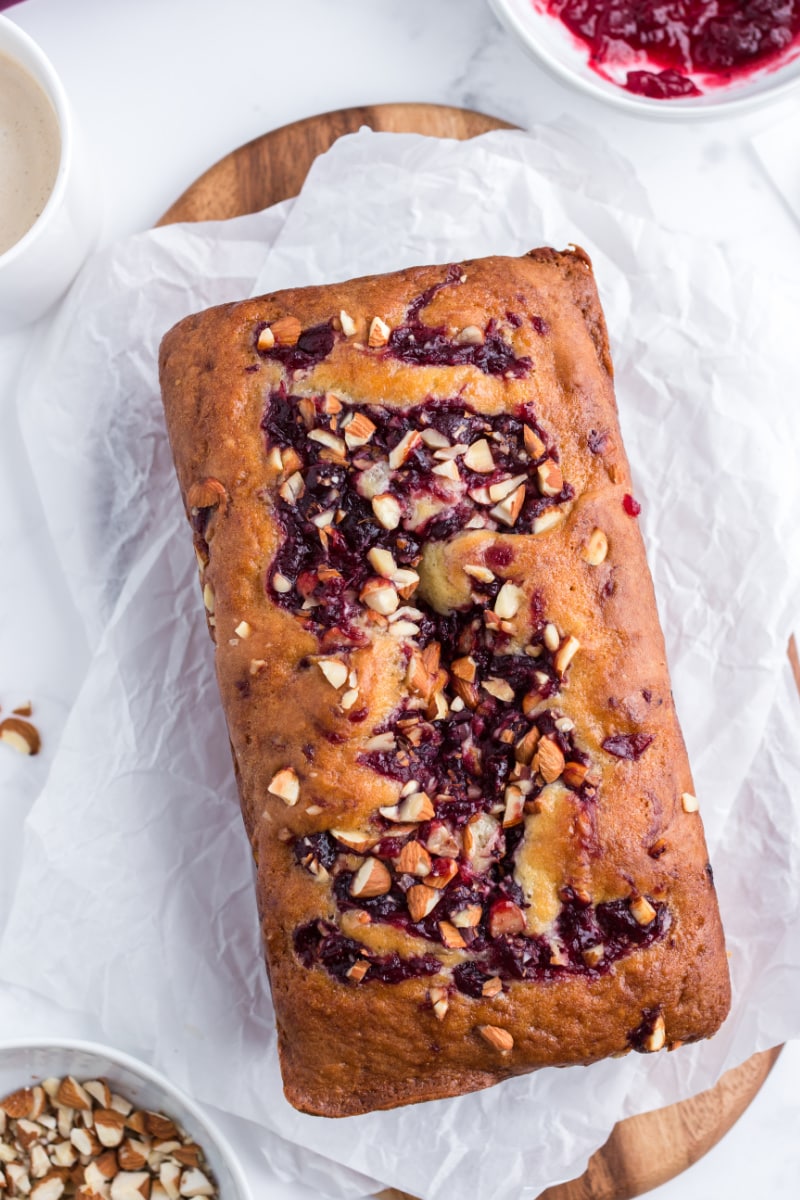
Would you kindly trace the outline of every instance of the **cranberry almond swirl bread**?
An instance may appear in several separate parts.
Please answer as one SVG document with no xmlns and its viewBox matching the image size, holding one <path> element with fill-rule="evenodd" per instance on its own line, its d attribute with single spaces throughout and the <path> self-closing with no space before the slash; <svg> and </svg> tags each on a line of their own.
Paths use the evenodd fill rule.
<svg viewBox="0 0 800 1200">
<path fill-rule="evenodd" d="M 584 1063 L 633 1050 L 649 1052 L 712 1035 L 728 1012 L 730 980 L 698 805 L 670 691 L 665 653 L 616 414 L 607 337 L 588 259 L 583 252 L 542 249 L 519 259 L 494 258 L 288 291 L 213 309 L 184 320 L 163 339 L 161 377 L 168 428 L 194 541 L 245 821 L 257 865 L 259 902 L 287 1099 L 307 1113 L 342 1116 L 468 1092 L 540 1066 Z"/>
</svg>

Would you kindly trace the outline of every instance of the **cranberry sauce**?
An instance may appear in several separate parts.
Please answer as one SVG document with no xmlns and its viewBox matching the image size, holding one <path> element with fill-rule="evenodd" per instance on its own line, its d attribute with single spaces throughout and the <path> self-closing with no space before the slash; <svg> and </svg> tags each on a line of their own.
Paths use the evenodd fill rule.
<svg viewBox="0 0 800 1200">
<path fill-rule="evenodd" d="M 354 982 L 377 981 L 388 983 L 398 983 L 411 978 L 433 975 L 439 971 L 441 965 L 436 957 L 428 955 L 403 959 L 396 951 L 384 956 L 373 955 L 360 943 L 344 936 L 332 924 L 322 921 L 313 921 L 299 927 L 294 934 L 294 949 L 301 963 L 308 968 L 318 963 L 333 976 L 341 981 L 348 979 Z"/>
<path fill-rule="evenodd" d="M 510 345 L 502 335 L 503 323 L 491 319 L 483 330 L 469 326 L 454 340 L 445 328 L 425 325 L 419 316 L 443 288 L 461 283 L 466 279 L 459 264 L 449 266 L 444 278 L 413 299 L 407 308 L 404 323 L 392 330 L 388 340 L 388 353 L 404 362 L 422 366 L 447 366 L 472 365 L 486 374 L 514 378 L 526 377 L 534 367 L 529 357 L 517 358 Z M 548 331 L 546 322 L 536 314 L 527 318 L 538 334 L 543 335 Z M 505 325 L 510 328 L 520 328 L 524 320 L 519 314 L 508 312 Z"/>
<path fill-rule="evenodd" d="M 546 9 L 557 17 L 590 49 L 592 66 L 623 61 L 624 47 L 644 54 L 655 69 L 629 70 L 625 86 L 629 91 L 659 99 L 701 94 L 688 73 L 700 73 L 708 84 L 723 83 L 778 58 L 789 47 L 800 42 L 800 0 L 615 0 L 545 0 Z"/>
<path fill-rule="evenodd" d="M 388 349 L 392 356 L 404 362 L 422 366 L 449 366 L 472 365 L 486 374 L 515 378 L 527 376 L 532 368 L 532 360 L 528 357 L 517 358 L 508 342 L 503 338 L 496 322 L 492 319 L 481 333 L 480 339 L 473 342 L 458 341 L 450 338 L 445 328 L 432 328 L 416 322 L 398 327 L 391 332 L 388 343 Z"/>
<path fill-rule="evenodd" d="M 627 72 L 624 88 L 634 94 L 642 95 L 654 99 L 668 99 L 702 95 L 701 91 L 690 78 L 674 70 L 665 70 L 658 72 L 641 70 Z"/>
<path fill-rule="evenodd" d="M 510 980 L 554 979 L 564 974 L 606 972 L 618 959 L 661 938 L 671 924 L 668 909 L 657 903 L 636 916 L 628 899 L 592 905 L 589 899 L 565 887 L 552 939 L 526 934 L 526 898 L 513 873 L 527 814 L 536 814 L 546 783 L 558 781 L 573 792 L 575 834 L 590 855 L 597 852 L 593 815 L 598 791 L 589 756 L 576 745 L 573 723 L 549 702 L 568 684 L 568 671 L 559 672 L 556 628 L 545 620 L 540 596 L 533 596 L 531 638 L 523 654 L 504 653 L 505 633 L 484 620 L 489 609 L 478 601 L 466 611 L 443 617 L 428 611 L 420 623 L 426 650 L 412 649 L 409 658 L 409 698 L 373 736 L 361 762 L 405 785 L 398 805 L 378 812 L 368 833 L 355 836 L 359 857 L 350 858 L 351 844 L 328 832 L 306 835 L 294 844 L 296 860 L 318 878 L 330 878 L 338 911 L 357 911 L 363 923 L 388 923 L 415 937 L 470 953 L 452 974 L 456 988 L 473 997 Z M 354 964 L 355 945 L 337 938 L 330 951 L 344 976 Z M 362 854 L 379 861 L 379 886 L 365 889 L 358 883 Z M 648 735 L 617 735 L 616 754 L 642 752 Z M 429 973 L 430 955 L 406 961 L 400 978 Z M 440 684 L 439 701 L 427 699 L 426 666 Z M 382 966 L 364 977 L 394 979 L 395 965 L 388 971 Z M 484 584 L 490 602 L 498 587 Z M 335 973 L 322 954 L 317 961 Z"/>
<path fill-rule="evenodd" d="M 331 323 L 324 323 L 310 328 L 301 332 L 293 344 L 286 345 L 276 344 L 268 349 L 259 349 L 259 354 L 268 359 L 280 362 L 287 371 L 306 370 L 316 365 L 330 354 L 337 337 Z M 255 330 L 256 341 L 266 326 L 262 323 Z"/>
<path fill-rule="evenodd" d="M 536 519 L 575 494 L 560 472 L 558 451 L 526 405 L 514 414 L 483 417 L 458 400 L 428 403 L 408 410 L 348 405 L 335 396 L 294 397 L 279 389 L 271 394 L 263 422 L 270 465 L 279 471 L 277 513 L 285 536 L 268 573 L 269 594 L 317 634 L 323 651 L 343 654 L 378 630 L 398 637 L 406 667 L 406 698 L 383 725 L 371 730 L 360 760 L 365 766 L 404 785 L 397 803 L 378 810 L 363 833 L 315 832 L 294 841 L 297 865 L 329 884 L 338 912 L 357 911 L 359 922 L 384 922 L 426 941 L 470 954 L 454 975 L 455 986 L 469 995 L 490 994 L 506 981 L 606 970 L 615 960 L 662 935 L 670 919 L 664 907 L 640 906 L 651 920 L 642 927 L 626 900 L 594 907 L 567 890 L 551 938 L 527 934 L 525 895 L 514 875 L 527 817 L 539 813 L 547 785 L 558 782 L 573 795 L 575 840 L 589 855 L 597 853 L 594 812 L 598 780 L 558 702 L 580 643 L 548 620 L 542 593 L 528 594 L 513 581 L 514 544 L 492 541 L 466 570 L 471 594 L 463 609 L 440 614 L 418 596 L 422 542 L 444 540 L 467 528 L 502 533 L 537 532 Z M 295 932 L 295 950 L 303 963 L 320 965 L 339 980 L 395 982 L 441 970 L 436 956 L 374 956 L 331 924 L 310 923 Z M 326 677 L 334 687 L 350 685 L 340 704 L 352 720 L 367 720 L 349 664 L 336 657 L 326 659 Z M 650 742 L 646 733 L 608 738 L 607 749 L 618 757 L 638 757 Z"/>
<path fill-rule="evenodd" d="M 363 641 L 365 624 L 386 624 L 385 615 L 360 601 L 365 583 L 377 574 L 367 555 L 376 548 L 390 552 L 395 566 L 408 574 L 402 592 L 412 589 L 423 540 L 443 540 L 466 528 L 530 533 L 543 513 L 569 501 L 575 493 L 560 473 L 559 456 L 527 405 L 515 415 L 481 416 L 460 401 L 432 402 L 407 410 L 389 410 L 377 405 L 351 406 L 330 395 L 298 398 L 280 390 L 271 393 L 263 423 L 271 453 L 281 455 L 278 513 L 285 535 L 270 571 L 269 589 L 275 602 L 301 615 L 308 627 L 331 631 L 331 637 Z"/>
<path fill-rule="evenodd" d="M 637 760 L 646 751 L 653 741 L 653 736 L 643 733 L 634 734 L 615 734 L 605 739 L 602 744 L 603 749 L 615 757 L 628 760 Z"/>
<path fill-rule="evenodd" d="M 376 733 L 381 749 L 362 754 L 362 761 L 376 771 L 406 784 L 411 779 L 431 798 L 436 819 L 446 819 L 452 827 L 460 829 L 479 812 L 503 814 L 506 788 L 513 784 L 522 791 L 529 809 L 546 784 L 542 775 L 531 765 L 542 737 L 554 753 L 560 776 L 586 800 L 594 800 L 596 791 L 587 756 L 575 745 L 572 721 L 544 702 L 561 689 L 551 654 L 541 645 L 541 630 L 527 648 L 529 652 L 542 652 L 540 657 L 495 654 L 480 648 L 454 659 L 441 658 L 451 678 L 441 691 L 448 709 L 442 720 L 434 713 L 403 707 Z M 470 659 L 475 663 L 475 678 L 467 687 L 453 672 Z M 461 646 L 481 636 L 469 623 Z M 487 683 L 502 695 L 502 700 L 484 690 Z"/>
<path fill-rule="evenodd" d="M 607 967 L 633 949 L 645 947 L 664 936 L 671 926 L 671 914 L 664 903 L 654 903 L 655 916 L 648 924 L 642 925 L 635 919 L 628 901 L 618 900 L 593 905 L 584 897 L 579 897 L 572 889 L 566 888 L 562 899 L 563 906 L 557 921 L 558 933 L 570 967 L 582 967 L 593 961 L 593 953 L 602 947 L 602 957 L 598 956 L 598 964 Z"/>
</svg>

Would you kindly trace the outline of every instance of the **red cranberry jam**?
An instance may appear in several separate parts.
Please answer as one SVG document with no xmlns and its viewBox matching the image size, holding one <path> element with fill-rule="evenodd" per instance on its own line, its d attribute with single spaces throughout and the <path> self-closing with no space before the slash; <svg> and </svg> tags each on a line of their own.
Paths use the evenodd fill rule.
<svg viewBox="0 0 800 1200">
<path fill-rule="evenodd" d="M 643 733 L 621 734 L 611 735 L 602 742 L 602 748 L 615 757 L 628 760 L 636 760 L 646 751 L 653 741 L 653 736 Z"/>
<path fill-rule="evenodd" d="M 352 721 L 368 719 L 346 657 L 377 630 L 396 635 L 406 667 L 407 697 L 382 725 L 369 731 L 361 763 L 403 785 L 397 803 L 377 810 L 366 831 L 321 831 L 294 839 L 297 866 L 329 884 L 337 913 L 362 924 L 385 923 L 434 946 L 465 951 L 452 985 L 467 996 L 495 995 L 512 980 L 549 980 L 567 973 L 597 974 L 664 935 L 671 920 L 666 906 L 643 898 L 596 904 L 567 887 L 550 936 L 529 933 L 526 895 L 514 874 L 527 826 L 547 801 L 544 789 L 557 783 L 570 794 L 576 843 L 587 856 L 599 853 L 594 822 L 599 778 L 560 703 L 580 643 L 549 620 L 541 591 L 527 592 L 513 582 L 514 545 L 503 539 L 489 544 L 469 575 L 470 598 L 463 608 L 440 614 L 419 595 L 423 543 L 447 540 L 466 529 L 498 534 L 543 532 L 575 494 L 562 475 L 559 452 L 528 404 L 511 414 L 481 415 L 457 398 L 405 409 L 349 404 L 333 394 L 296 396 L 280 386 L 270 394 L 263 422 L 269 464 L 277 473 L 276 514 L 284 534 L 265 583 L 274 602 L 289 610 L 316 635 L 326 656 L 329 683 L 350 689 L 340 703 Z M 301 964 L 318 965 L 340 981 L 396 983 L 442 971 L 438 955 L 376 955 L 331 921 L 311 921 L 295 930 L 294 947 Z M 438 289 L 459 282 L 452 273 L 409 306 L 405 324 L 390 335 L 386 352 L 414 363 L 472 363 L 493 374 L 528 370 L 525 360 L 511 360 L 506 343 L 488 326 L 479 342 L 456 345 L 418 320 Z M 323 325 L 269 352 L 293 372 L 330 352 L 335 330 Z M 615 757 L 637 758 L 651 740 L 643 733 L 609 737 L 604 748 Z M 522 616 L 527 641 L 520 645 L 515 617 Z M 601 453 L 606 435 L 598 432 L 591 452 Z M 529 319 L 509 312 L 508 324 Z"/>
<path fill-rule="evenodd" d="M 601 71 L 604 64 L 624 61 L 625 50 L 644 54 L 652 68 L 627 71 L 626 90 L 661 100 L 701 94 L 689 73 L 701 73 L 705 84 L 722 84 L 780 58 L 788 48 L 800 42 L 800 0 L 599 0 L 544 0 L 546 9 L 561 20 L 573 34 L 590 48 L 590 63 Z"/>
<path fill-rule="evenodd" d="M 523 378 L 533 370 L 533 363 L 529 357 L 517 357 L 503 333 L 504 328 L 519 328 L 527 321 L 540 337 L 550 332 L 547 322 L 537 314 L 506 313 L 505 322 L 492 318 L 483 330 L 471 326 L 454 336 L 444 327 L 427 326 L 419 316 L 441 289 L 462 283 L 466 278 L 459 265 L 453 264 L 447 269 L 443 278 L 411 301 L 407 307 L 404 322 L 389 332 L 384 344 L 375 347 L 370 340 L 370 352 L 387 355 L 416 366 L 473 366 L 485 374 L 513 378 Z M 255 330 L 255 343 L 259 354 L 266 359 L 279 362 L 290 372 L 302 372 L 314 366 L 329 355 L 341 333 L 337 334 L 330 322 L 301 331 L 289 344 L 274 343 L 268 347 L 261 344 L 258 337 L 267 326 L 263 321 Z"/>
<path fill-rule="evenodd" d="M 411 978 L 436 974 L 440 968 L 439 960 L 430 955 L 402 959 L 396 952 L 383 956 L 374 955 L 364 949 L 362 944 L 344 936 L 330 922 L 314 921 L 299 927 L 294 934 L 294 950 L 301 962 L 306 968 L 319 963 L 330 974 L 341 981 L 399 983 Z"/>
<path fill-rule="evenodd" d="M 474 340 L 462 337 L 455 341 L 444 328 L 427 326 L 420 319 L 420 314 L 442 288 L 459 284 L 464 280 L 461 267 L 455 264 L 449 267 L 444 279 L 423 292 L 408 305 L 404 323 L 391 332 L 388 342 L 388 353 L 404 362 L 420 366 L 449 366 L 472 365 L 486 374 L 515 378 L 526 377 L 534 367 L 529 357 L 516 358 L 511 347 L 502 335 L 500 322 L 491 319 L 483 331 L 477 330 Z M 542 336 L 549 330 L 541 317 L 534 315 L 529 318 L 535 331 Z M 505 317 L 510 328 L 519 328 L 524 322 L 519 314 L 509 312 Z"/>
<path fill-rule="evenodd" d="M 538 520 L 573 499 L 573 487 L 563 479 L 557 451 L 526 404 L 514 415 L 482 416 L 460 401 L 434 401 L 405 411 L 373 405 L 351 406 L 331 396 L 296 397 L 280 389 L 271 394 L 262 424 L 271 450 L 280 452 L 282 469 L 277 511 L 285 536 L 271 568 L 269 587 L 275 602 L 301 615 L 310 627 L 336 630 L 357 644 L 362 639 L 360 594 L 374 572 L 368 556 L 373 549 L 384 549 L 412 583 L 423 540 L 444 540 L 465 529 L 527 533 L 536 529 Z"/>
</svg>

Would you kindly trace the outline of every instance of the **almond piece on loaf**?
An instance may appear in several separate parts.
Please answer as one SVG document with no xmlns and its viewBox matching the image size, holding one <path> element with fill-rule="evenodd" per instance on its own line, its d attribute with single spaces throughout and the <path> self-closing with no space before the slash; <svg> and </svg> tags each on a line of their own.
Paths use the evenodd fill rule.
<svg viewBox="0 0 800 1200">
<path fill-rule="evenodd" d="M 302 1111 L 337 1117 L 460 1094 L 542 1066 L 586 1063 L 628 1051 L 650 1052 L 712 1035 L 729 1011 L 729 971 L 700 815 L 670 689 L 665 652 L 617 418 L 606 329 L 587 255 L 541 249 L 520 258 L 493 258 L 283 292 L 212 309 L 180 322 L 161 344 L 161 380 L 170 440 L 192 530 L 246 826 L 258 867 L 258 892 L 287 1098 Z"/>
</svg>

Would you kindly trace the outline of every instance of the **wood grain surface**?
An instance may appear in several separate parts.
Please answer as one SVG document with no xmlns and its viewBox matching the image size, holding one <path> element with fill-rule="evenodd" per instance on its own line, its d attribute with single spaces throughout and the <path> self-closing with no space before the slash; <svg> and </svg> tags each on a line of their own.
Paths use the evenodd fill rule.
<svg viewBox="0 0 800 1200">
<path fill-rule="evenodd" d="M 160 225 L 181 221 L 219 220 L 255 212 L 298 194 L 314 158 L 329 149 L 336 139 L 365 125 L 377 131 L 422 133 L 431 136 L 465 139 L 497 128 L 513 128 L 506 123 L 483 114 L 445 106 L 422 104 L 386 104 L 340 110 L 298 121 L 261 136 L 227 155 L 191 184 L 159 221 Z M 606 1143 L 592 1157 L 582 1177 L 548 1189 L 538 1200 L 630 1200 L 675 1177 L 709 1151 L 742 1115 L 766 1079 L 782 1048 L 778 1047 L 756 1055 L 723 1076 L 716 1086 L 689 1100 L 617 1123 Z M 793 638 L 788 651 L 797 684 L 800 689 L 800 661 Z M 380 1200 L 415 1200 L 404 1193 L 389 1188 L 380 1194 Z"/>
<path fill-rule="evenodd" d="M 301 120 L 268 133 L 234 151 L 214 165 L 194 182 L 163 216 L 159 225 L 182 221 L 216 220 L 251 213 L 298 194 L 314 159 L 329 148 L 340 136 L 358 131 L 363 125 L 382 132 L 410 132 L 457 139 L 466 139 L 491 130 L 512 127 L 505 122 L 471 111 L 445 106 L 411 103 L 368 106 L 344 109 Z"/>
</svg>

